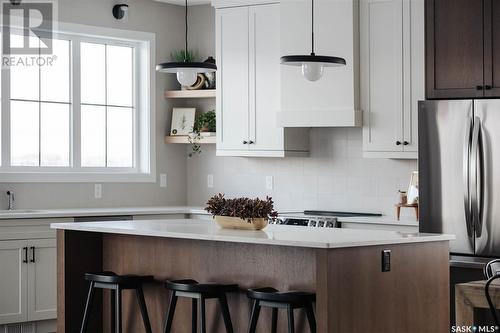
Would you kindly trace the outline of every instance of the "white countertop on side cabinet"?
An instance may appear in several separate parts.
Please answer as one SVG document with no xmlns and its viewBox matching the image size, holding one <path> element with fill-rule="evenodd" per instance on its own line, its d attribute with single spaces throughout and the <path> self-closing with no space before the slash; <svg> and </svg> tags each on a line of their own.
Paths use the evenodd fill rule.
<svg viewBox="0 0 500 333">
<path fill-rule="evenodd" d="M 155 206 L 153 207 L 123 207 L 101 208 L 81 208 L 59 209 L 15 209 L 11 211 L 5 210 L 0 211 L 0 220 L 5 219 L 19 219 L 42 218 L 71 217 L 92 216 L 118 216 L 129 215 L 133 216 L 142 215 L 165 215 L 182 214 L 209 215 L 202 207 L 180 206 Z"/>
<path fill-rule="evenodd" d="M 253 231 L 226 229 L 222 229 L 212 222 L 206 220 L 186 219 L 174 219 L 168 220 L 119 221 L 115 222 L 56 223 L 50 226 L 55 229 L 129 235 L 213 241 L 303 247 L 316 248 L 338 248 L 426 242 L 454 240 L 456 236 L 443 234 L 406 233 L 391 231 L 384 231 L 341 229 L 314 229 L 277 225 L 269 225 L 262 231 Z"/>
</svg>

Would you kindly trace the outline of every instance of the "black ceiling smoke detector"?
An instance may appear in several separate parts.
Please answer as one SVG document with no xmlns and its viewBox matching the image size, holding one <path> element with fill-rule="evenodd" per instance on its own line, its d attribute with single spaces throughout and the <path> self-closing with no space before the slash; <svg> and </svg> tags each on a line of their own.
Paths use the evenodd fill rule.
<svg viewBox="0 0 500 333">
<path fill-rule="evenodd" d="M 183 86 L 192 86 L 197 80 L 198 73 L 207 73 L 216 71 L 217 67 L 213 58 L 209 58 L 204 62 L 191 62 L 187 60 L 188 48 L 188 1 L 185 0 L 185 44 L 184 61 L 180 62 L 170 62 L 162 63 L 156 66 L 156 70 L 163 73 L 169 73 L 176 74 L 178 82 Z"/>
<path fill-rule="evenodd" d="M 311 42 L 312 50 L 310 55 L 289 55 L 281 57 L 281 62 L 283 65 L 296 66 L 302 66 L 302 73 L 305 78 L 310 81 L 316 81 L 322 78 L 324 67 L 337 67 L 346 65 L 345 59 L 343 58 L 332 56 L 321 56 L 315 54 L 314 25 L 314 0 L 311 0 L 312 27 L 311 34 L 312 39 Z"/>
<path fill-rule="evenodd" d="M 117 4 L 113 6 L 112 12 L 115 19 L 119 20 L 124 18 L 125 14 L 128 10 L 129 6 L 126 4 Z"/>
</svg>

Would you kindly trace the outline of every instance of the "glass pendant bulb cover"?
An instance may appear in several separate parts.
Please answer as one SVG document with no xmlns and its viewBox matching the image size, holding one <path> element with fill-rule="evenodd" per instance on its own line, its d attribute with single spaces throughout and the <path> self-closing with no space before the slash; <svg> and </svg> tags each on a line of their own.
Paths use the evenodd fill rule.
<svg viewBox="0 0 500 333">
<path fill-rule="evenodd" d="M 192 86 L 196 82 L 198 73 L 216 72 L 217 68 L 216 64 L 208 59 L 204 62 L 192 62 L 187 60 L 188 48 L 188 5 L 187 0 L 185 0 L 185 50 L 184 54 L 185 58 L 184 61 L 167 62 L 159 64 L 156 67 L 157 72 L 177 74 L 177 81 L 183 86 Z"/>
<path fill-rule="evenodd" d="M 281 64 L 291 66 L 300 66 L 302 69 L 302 73 L 305 78 L 310 81 L 317 81 L 322 77 L 325 67 L 329 67 L 346 66 L 346 61 L 344 58 L 332 56 L 326 56 L 316 55 L 314 51 L 315 40 L 314 39 L 314 0 L 311 0 L 312 14 L 312 18 L 311 41 L 312 51 L 310 55 L 289 55 L 281 57 Z"/>
<path fill-rule="evenodd" d="M 190 69 L 183 69 L 185 70 L 181 70 L 177 71 L 177 79 L 179 83 L 183 86 L 191 86 L 196 83 L 198 74 L 197 71 Z"/>
<path fill-rule="evenodd" d="M 304 62 L 302 65 L 302 73 L 305 78 L 310 81 L 315 81 L 319 80 L 322 76 L 323 74 L 324 66 L 320 63 L 308 62 Z"/>
</svg>

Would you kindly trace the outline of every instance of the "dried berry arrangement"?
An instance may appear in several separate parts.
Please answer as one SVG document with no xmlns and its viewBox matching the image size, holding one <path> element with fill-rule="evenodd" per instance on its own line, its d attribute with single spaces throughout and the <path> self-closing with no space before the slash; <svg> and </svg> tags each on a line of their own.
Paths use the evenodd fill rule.
<svg viewBox="0 0 500 333">
<path fill-rule="evenodd" d="M 242 198 L 226 199 L 224 194 L 217 194 L 208 200 L 205 210 L 215 216 L 222 216 L 235 217 L 247 220 L 250 224 L 252 218 L 268 218 L 273 219 L 277 217 L 277 213 L 274 209 L 274 203 L 272 198 L 268 197 L 264 200 L 257 198 L 253 199 L 247 198 Z"/>
</svg>

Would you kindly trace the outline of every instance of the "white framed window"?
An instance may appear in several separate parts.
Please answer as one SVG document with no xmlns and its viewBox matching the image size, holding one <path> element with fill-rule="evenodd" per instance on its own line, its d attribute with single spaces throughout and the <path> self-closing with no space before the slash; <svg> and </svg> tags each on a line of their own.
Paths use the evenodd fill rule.
<svg viewBox="0 0 500 333">
<path fill-rule="evenodd" d="M 2 107 L 0 145 L 1 154 L 0 181 L 43 182 L 155 182 L 154 91 L 154 73 L 155 39 L 154 34 L 72 24 L 58 23 L 59 31 L 53 35 L 51 55 L 38 54 L 41 60 L 33 61 L 37 57 L 18 55 L 2 55 L 3 65 L 9 57 L 13 62 L 1 70 L 1 103 Z M 22 43 L 22 36 L 10 33 L 11 43 Z M 45 46 L 36 36 L 30 38 L 30 45 Z"/>
</svg>

